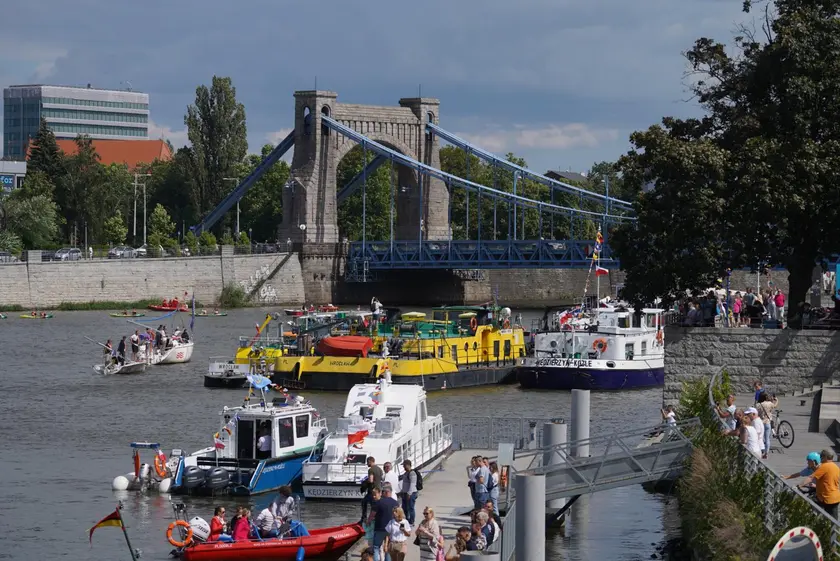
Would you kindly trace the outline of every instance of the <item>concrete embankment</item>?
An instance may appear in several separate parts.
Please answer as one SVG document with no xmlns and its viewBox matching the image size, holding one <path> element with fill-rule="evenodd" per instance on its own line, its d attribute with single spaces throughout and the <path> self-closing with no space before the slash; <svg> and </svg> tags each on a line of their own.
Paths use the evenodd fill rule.
<svg viewBox="0 0 840 561">
<path fill-rule="evenodd" d="M 95 301 L 131 302 L 140 300 L 182 297 L 185 291 L 195 295 L 198 301 L 206 303 L 216 301 L 225 285 L 233 283 L 242 287 L 246 294 L 253 294 L 252 302 L 258 305 L 281 304 L 299 304 L 305 301 L 299 260 L 292 254 L 234 255 L 232 247 L 224 247 L 220 255 L 196 257 L 155 259 L 149 258 L 78 261 L 74 262 L 42 262 L 37 252 L 30 252 L 27 262 L 0 265 L 0 305 L 38 308 L 56 306 L 62 303 L 81 303 Z"/>
</svg>

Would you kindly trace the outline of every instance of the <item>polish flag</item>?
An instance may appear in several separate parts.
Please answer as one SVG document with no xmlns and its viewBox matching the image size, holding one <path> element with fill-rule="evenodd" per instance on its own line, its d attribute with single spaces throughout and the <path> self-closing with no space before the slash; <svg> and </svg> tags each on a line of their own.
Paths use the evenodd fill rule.
<svg viewBox="0 0 840 561">
<path fill-rule="evenodd" d="M 600 267 L 601 266 L 596 266 L 595 274 L 598 276 L 608 275 L 609 273 L 608 269 Z"/>
<path fill-rule="evenodd" d="M 214 441 L 215 445 L 215 449 L 222 449 L 226 448 L 224 442 L 220 439 L 215 437 Z"/>
<path fill-rule="evenodd" d="M 362 430 L 354 433 L 348 434 L 348 446 L 352 445 L 356 443 L 360 443 L 364 441 L 365 437 L 369 434 L 369 430 Z"/>
</svg>

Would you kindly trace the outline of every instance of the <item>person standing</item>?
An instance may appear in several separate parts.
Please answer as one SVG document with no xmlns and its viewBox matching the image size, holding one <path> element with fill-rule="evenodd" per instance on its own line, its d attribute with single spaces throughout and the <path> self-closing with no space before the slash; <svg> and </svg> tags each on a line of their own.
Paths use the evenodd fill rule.
<svg viewBox="0 0 840 561">
<path fill-rule="evenodd" d="M 770 449 L 770 444 L 772 432 L 772 422 L 774 409 L 778 404 L 778 400 L 774 397 L 769 396 L 766 392 L 762 392 L 759 397 L 759 401 L 756 407 L 759 417 L 763 423 L 763 431 L 762 435 L 764 440 L 764 459 L 766 459 Z"/>
<path fill-rule="evenodd" d="M 397 471 L 392 470 L 392 466 L 391 462 L 386 462 L 383 466 L 384 475 L 383 476 L 383 485 L 388 484 L 390 485 L 392 489 L 396 490 L 401 488 L 400 479 L 396 472 Z"/>
<path fill-rule="evenodd" d="M 374 487 L 372 493 L 371 510 L 368 522 L 373 522 L 373 537 L 374 561 L 380 561 L 382 557 L 381 549 L 384 544 L 387 533 L 386 528 L 393 518 L 393 511 L 399 506 L 397 501 L 391 495 L 392 492 L 390 488 L 382 489 L 378 487 Z M 386 550 L 385 555 L 385 561 L 390 561 L 390 556 Z"/>
<path fill-rule="evenodd" d="M 781 327 L 785 319 L 785 311 L 786 299 L 782 291 L 778 290 L 774 298 L 774 301 L 776 309 L 776 318 L 779 323 Z"/>
<path fill-rule="evenodd" d="M 402 485 L 400 490 L 400 494 L 402 502 L 402 508 L 409 523 L 413 528 L 415 520 L 415 505 L 417 497 L 417 474 L 412 468 L 412 462 L 406 459 L 403 463 L 404 474 L 401 481 Z"/>
<path fill-rule="evenodd" d="M 421 561 L 436 561 L 438 550 L 443 548 L 444 544 L 443 538 L 438 521 L 435 518 L 434 510 L 427 506 L 423 511 L 423 519 L 418 526 L 416 531 L 416 535 L 419 540 L 420 556 Z"/>
<path fill-rule="evenodd" d="M 758 417 L 757 409 L 751 407 L 745 410 L 743 418 L 744 429 L 741 433 L 741 442 L 746 446 L 749 451 L 757 457 L 761 458 L 763 454 L 762 438 L 763 432 L 763 424 Z"/>
<path fill-rule="evenodd" d="M 263 459 L 269 458 L 271 455 L 271 434 L 270 429 L 266 429 L 264 428 L 261 435 L 258 439 L 257 445 L 258 447 L 258 458 Z"/>
<path fill-rule="evenodd" d="M 136 362 L 139 350 L 139 340 L 140 342 L 139 334 L 139 330 L 135 330 L 134 334 L 130 337 L 132 356 L 132 361 Z"/>
<path fill-rule="evenodd" d="M 499 488 L 500 480 L 500 471 L 497 462 L 493 461 L 489 463 L 490 477 L 487 484 L 489 495 L 489 500 L 493 506 L 492 512 L 498 515 L 498 501 L 500 492 Z"/>
<path fill-rule="evenodd" d="M 407 539 L 411 534 L 411 526 L 405 518 L 403 508 L 397 507 L 393 509 L 393 515 L 392 520 L 386 525 L 386 535 L 384 545 L 385 550 L 390 557 L 392 561 L 404 561 L 407 548 Z"/>
<path fill-rule="evenodd" d="M 122 336 L 120 343 L 118 344 L 117 353 L 117 359 L 120 365 L 125 364 L 126 344 L 126 336 Z"/>
<path fill-rule="evenodd" d="M 727 398 L 726 403 L 726 408 L 724 409 L 717 405 L 717 412 L 721 419 L 722 419 L 728 430 L 735 430 L 736 426 L 735 415 L 736 408 L 735 403 L 735 396 L 730 394 Z"/>
</svg>

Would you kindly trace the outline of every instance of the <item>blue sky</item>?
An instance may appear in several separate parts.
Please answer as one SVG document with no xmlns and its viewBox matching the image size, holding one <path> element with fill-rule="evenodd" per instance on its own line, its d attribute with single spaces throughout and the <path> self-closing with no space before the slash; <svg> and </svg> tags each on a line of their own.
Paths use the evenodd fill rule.
<svg viewBox="0 0 840 561">
<path fill-rule="evenodd" d="M 293 91 L 314 87 L 339 92 L 339 102 L 396 105 L 399 98 L 415 96 L 422 83 L 422 95 L 441 98 L 441 125 L 496 153 L 513 152 L 526 158 L 531 168 L 586 170 L 594 161 L 613 160 L 629 149 L 628 135 L 669 115 L 686 116 L 698 113 L 684 85 L 685 62 L 681 54 L 701 35 L 728 42 L 737 24 L 749 17 L 740 12 L 741 0 L 550 0 L 475 0 L 414 2 L 243 0 L 239 3 L 217 0 L 146 0 L 142 3 L 93 0 L 33 0 L 4 6 L 5 25 L 0 40 L 0 84 L 41 83 L 119 88 L 129 80 L 135 90 L 150 93 L 154 137 L 165 136 L 177 146 L 187 142 L 182 118 L 198 84 L 208 84 L 213 75 L 231 76 L 246 110 L 250 150 L 282 137 L 293 124 Z"/>
</svg>

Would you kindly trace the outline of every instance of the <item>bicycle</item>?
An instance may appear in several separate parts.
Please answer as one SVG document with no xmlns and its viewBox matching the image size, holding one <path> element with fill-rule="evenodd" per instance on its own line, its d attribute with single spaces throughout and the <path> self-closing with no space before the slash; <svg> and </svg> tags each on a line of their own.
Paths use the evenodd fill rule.
<svg viewBox="0 0 840 561">
<path fill-rule="evenodd" d="M 776 411 L 776 418 L 771 423 L 771 436 L 778 440 L 782 447 L 789 448 L 793 445 L 795 437 L 795 433 L 791 424 L 785 420 L 778 420 L 782 410 L 778 409 Z"/>
</svg>

